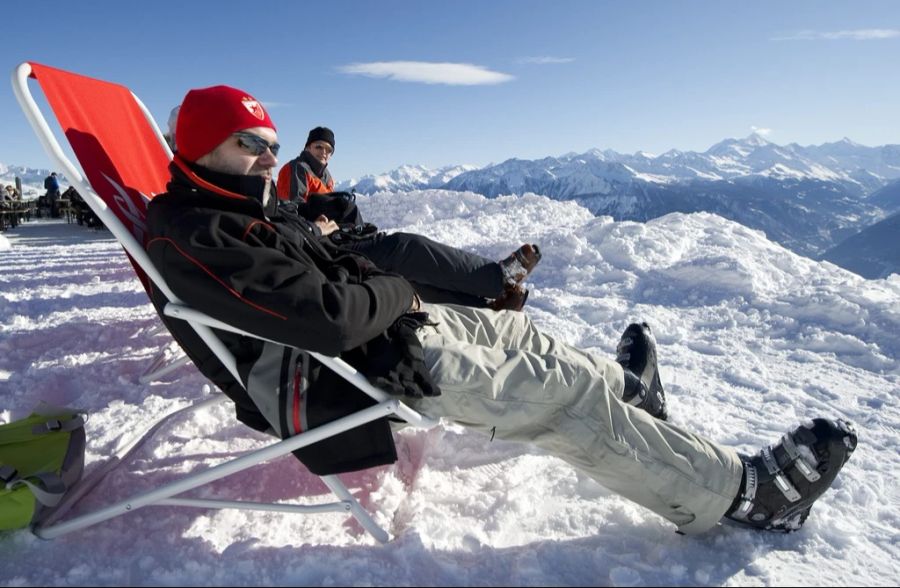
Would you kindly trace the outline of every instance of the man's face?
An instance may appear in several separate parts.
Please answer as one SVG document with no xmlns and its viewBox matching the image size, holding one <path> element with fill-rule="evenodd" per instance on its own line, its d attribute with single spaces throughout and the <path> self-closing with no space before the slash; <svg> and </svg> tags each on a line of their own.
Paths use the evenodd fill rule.
<svg viewBox="0 0 900 588">
<path fill-rule="evenodd" d="M 333 152 L 333 149 L 329 143 L 322 140 L 317 140 L 308 145 L 305 150 L 309 152 L 315 159 L 326 166 Z"/>
<path fill-rule="evenodd" d="M 241 144 L 240 138 L 236 135 L 231 135 L 213 151 L 198 159 L 196 163 L 213 171 L 235 175 L 260 175 L 270 179 L 272 175 L 272 169 L 278 164 L 277 159 L 270 149 L 266 149 L 261 155 L 255 155 Z M 274 144 L 277 140 L 277 134 L 273 129 L 266 127 L 256 127 L 247 129 L 241 132 L 255 135 L 270 144 Z"/>
<path fill-rule="evenodd" d="M 257 156 L 249 149 L 243 145 L 240 137 L 236 135 L 231 135 L 215 149 L 197 160 L 197 164 L 217 172 L 235 175 L 262 176 L 266 179 L 266 187 L 264 199 L 264 204 L 267 199 L 272 179 L 272 170 L 278 162 L 276 157 L 269 148 Z M 271 145 L 277 143 L 277 134 L 273 129 L 266 127 L 255 127 L 241 131 L 258 137 Z"/>
</svg>

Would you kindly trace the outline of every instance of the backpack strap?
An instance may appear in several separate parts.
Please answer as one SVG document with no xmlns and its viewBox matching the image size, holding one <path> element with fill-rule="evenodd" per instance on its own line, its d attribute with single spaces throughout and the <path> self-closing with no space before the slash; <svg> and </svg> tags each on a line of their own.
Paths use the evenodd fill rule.
<svg viewBox="0 0 900 588">
<path fill-rule="evenodd" d="M 65 484 L 59 476 L 51 473 L 43 473 L 35 474 L 27 478 L 19 478 L 16 470 L 10 466 L 1 466 L 0 471 L 0 478 L 4 481 L 6 490 L 13 490 L 20 486 L 27 486 L 38 502 L 47 507 L 54 507 L 61 501 L 67 489 Z"/>
<path fill-rule="evenodd" d="M 0 465 L 0 481 L 5 485 L 9 483 L 18 477 L 18 473 L 17 469 L 12 466 L 8 465 Z"/>
<path fill-rule="evenodd" d="M 81 415 L 77 415 L 67 420 L 62 420 L 55 418 L 51 418 L 44 422 L 34 425 L 31 430 L 33 435 L 40 435 L 55 432 L 70 432 L 83 427 L 85 423 L 84 419 Z"/>
<path fill-rule="evenodd" d="M 4 445 L 27 442 L 35 437 L 55 432 L 70 432 L 84 427 L 86 421 L 82 413 L 56 414 L 40 414 L 36 413 L 25 419 L 0 426 L 0 445 Z"/>
</svg>

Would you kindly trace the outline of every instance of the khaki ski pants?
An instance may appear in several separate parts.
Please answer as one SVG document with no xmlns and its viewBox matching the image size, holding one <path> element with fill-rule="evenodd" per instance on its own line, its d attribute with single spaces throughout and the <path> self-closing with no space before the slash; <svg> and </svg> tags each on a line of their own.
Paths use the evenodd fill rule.
<svg viewBox="0 0 900 588">
<path fill-rule="evenodd" d="M 735 452 L 656 418 L 621 401 L 624 386 L 622 368 L 615 361 L 594 356 L 540 333 L 524 313 L 445 305 L 426 305 L 424 309 L 437 324 L 419 329 L 427 364 L 444 394 L 410 404 L 418 409 L 488 433 L 495 428 L 497 438 L 532 443 L 582 470 L 603 486 L 665 517 L 686 533 L 698 533 L 712 528 L 722 518 L 738 492 L 743 465 Z"/>
</svg>

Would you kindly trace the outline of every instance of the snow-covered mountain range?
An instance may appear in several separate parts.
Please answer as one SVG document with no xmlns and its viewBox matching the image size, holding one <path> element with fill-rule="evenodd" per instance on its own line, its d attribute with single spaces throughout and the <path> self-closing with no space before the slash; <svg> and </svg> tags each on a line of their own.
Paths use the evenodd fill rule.
<svg viewBox="0 0 900 588">
<path fill-rule="evenodd" d="M 51 172 L 48 170 L 0 163 L 0 182 L 7 183 L 14 183 L 16 177 L 20 177 L 23 183 L 42 183 L 43 179 Z"/>
<path fill-rule="evenodd" d="M 423 189 L 439 188 L 460 174 L 478 169 L 475 165 L 458 165 L 448 166 L 433 170 L 421 165 L 404 165 L 390 172 L 379 175 L 369 175 L 358 180 L 350 179 L 336 183 L 335 189 L 341 191 L 348 191 L 352 189 L 365 194 L 370 194 L 382 191 L 408 191 Z"/>
<path fill-rule="evenodd" d="M 17 177 L 21 179 L 22 183 L 23 197 L 26 199 L 36 198 L 44 193 L 43 182 L 46 177 L 51 173 L 51 170 L 0 163 L 0 185 L 15 185 L 15 181 Z M 63 176 L 57 172 L 61 186 L 69 184 Z"/>
<path fill-rule="evenodd" d="M 536 192 L 560 199 L 613 194 L 629 184 L 669 185 L 674 183 L 723 181 L 750 176 L 780 180 L 838 182 L 846 185 L 850 192 L 866 194 L 884 185 L 888 180 L 900 177 L 900 146 L 895 145 L 873 148 L 858 145 L 846 139 L 841 142 L 805 147 L 794 144 L 779 146 L 755 134 L 741 140 L 726 139 L 702 153 L 671 150 L 657 157 L 646 153 L 621 154 L 611 150 L 592 150 L 582 154 L 570 154 L 533 161 L 511 159 L 500 164 L 459 175 L 448 183 L 447 189 L 468 189 L 490 196 L 509 193 Z"/>
<path fill-rule="evenodd" d="M 900 176 L 900 145 L 869 147 L 846 140 L 814 146 L 778 145 L 755 133 L 743 139 L 725 139 L 701 153 L 672 150 L 657 156 L 641 152 L 626 154 L 599 149 L 536 160 L 514 159 L 477 169 L 442 168 L 440 176 L 454 176 L 441 185 L 435 178 L 439 176 L 419 167 L 405 166 L 387 174 L 344 183 L 342 187 L 368 193 L 386 190 L 437 188 L 478 193 L 490 197 L 508 194 L 538 193 L 559 200 L 574 200 L 598 215 L 610 215 L 617 219 L 644 221 L 672 212 L 711 211 L 747 226 L 765 231 L 769 238 L 803 254 L 816 255 L 900 208 L 900 197 L 890 202 L 870 201 L 866 198 Z"/>
<path fill-rule="evenodd" d="M 611 193 L 619 186 L 633 182 L 665 185 L 680 182 L 729 180 L 749 175 L 780 180 L 805 180 L 843 182 L 852 192 L 868 194 L 882 187 L 890 180 L 900 178 L 900 145 L 869 147 L 857 144 L 848 139 L 816 146 L 801 146 L 795 143 L 783 146 L 768 141 L 757 133 L 742 139 L 725 139 L 702 153 L 671 150 L 657 156 L 640 151 L 633 154 L 622 154 L 612 150 L 593 149 L 581 154 L 573 153 L 536 160 L 511 159 L 481 168 L 470 166 L 450 166 L 433 171 L 421 166 L 403 166 L 387 173 L 344 182 L 340 186 L 365 193 L 390 189 L 425 189 L 439 183 L 444 177 L 444 189 L 473 191 L 491 197 L 505 194 L 542 193 L 557 200 Z"/>
</svg>

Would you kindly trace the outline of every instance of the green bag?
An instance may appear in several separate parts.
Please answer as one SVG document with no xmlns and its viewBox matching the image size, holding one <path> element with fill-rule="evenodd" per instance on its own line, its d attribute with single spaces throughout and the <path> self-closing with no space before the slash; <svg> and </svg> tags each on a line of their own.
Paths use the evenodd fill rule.
<svg viewBox="0 0 900 588">
<path fill-rule="evenodd" d="M 0 426 L 0 530 L 19 529 L 39 522 L 53 511 L 63 498 L 64 494 L 80 480 L 83 471 L 85 446 L 84 419 L 78 412 L 45 406 L 40 407 L 28 418 Z"/>
</svg>

